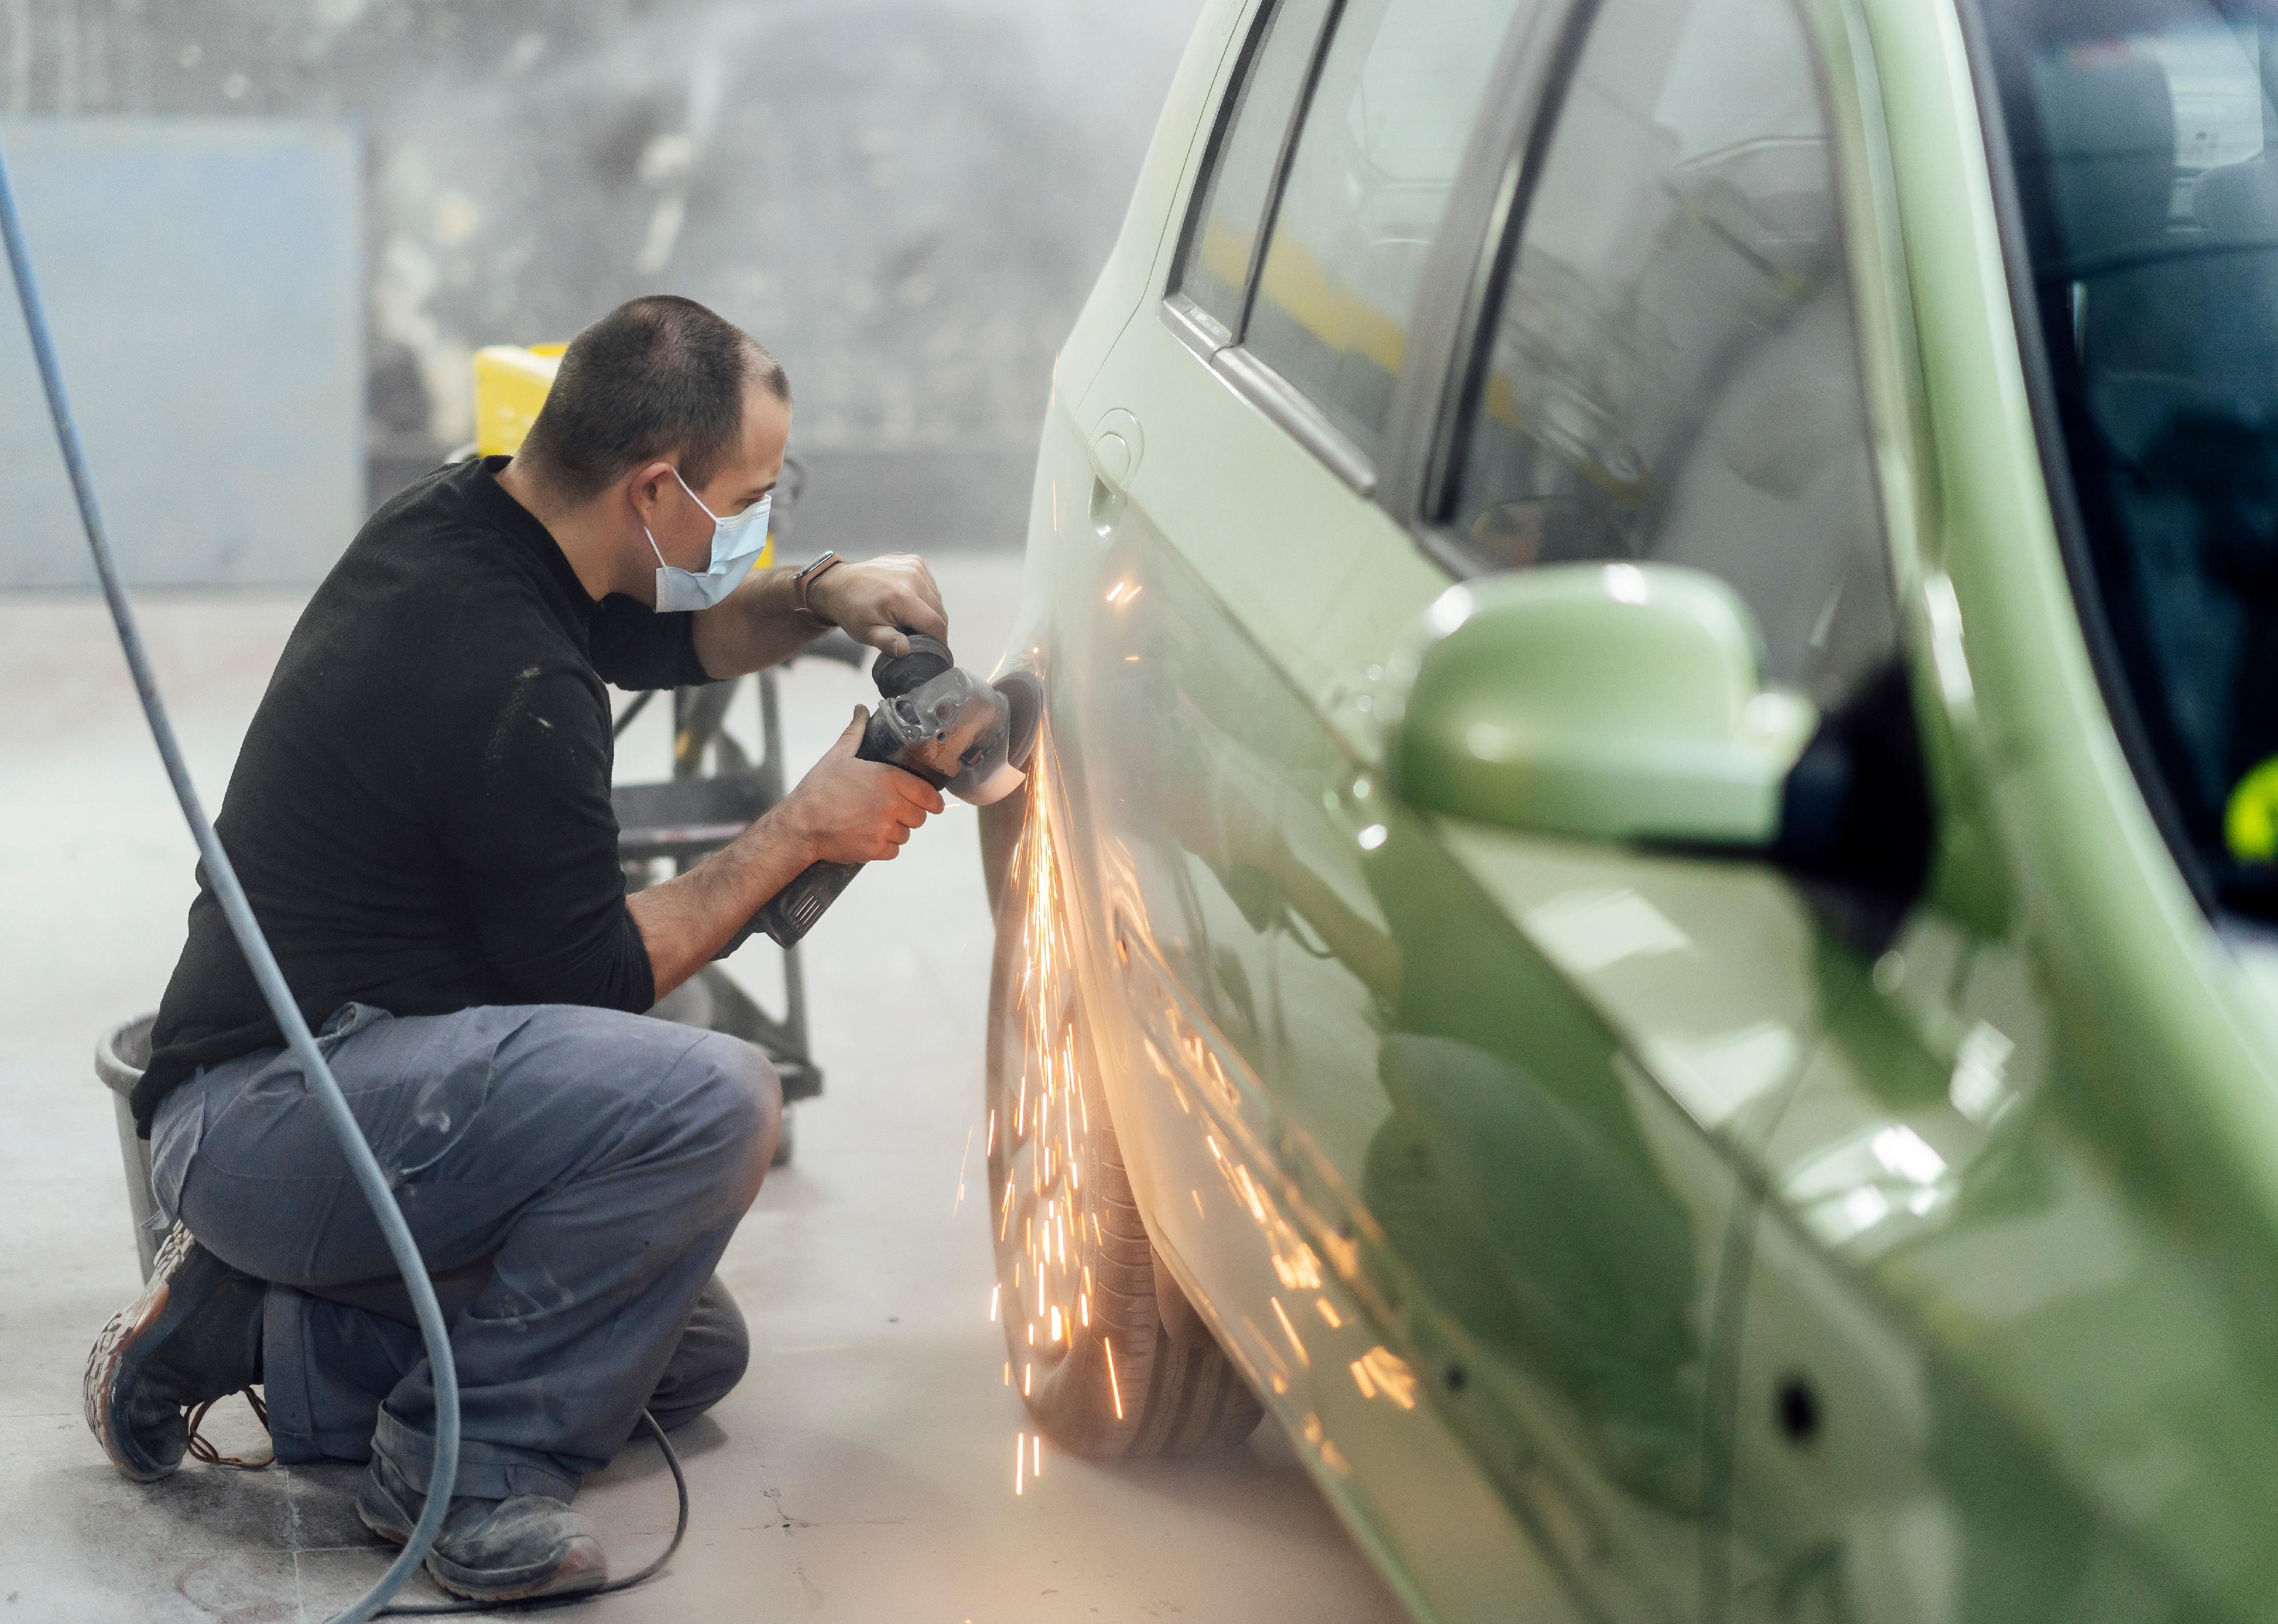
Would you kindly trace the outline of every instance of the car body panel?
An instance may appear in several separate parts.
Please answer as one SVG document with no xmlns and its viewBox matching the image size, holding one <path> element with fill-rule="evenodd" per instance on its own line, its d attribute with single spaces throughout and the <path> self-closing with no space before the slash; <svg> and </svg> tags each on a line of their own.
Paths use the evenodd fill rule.
<svg viewBox="0 0 2278 1624">
<path fill-rule="evenodd" d="M 1062 356 L 1039 456 L 1021 629 L 1008 655 L 1045 676 L 1049 733 L 1036 790 L 1065 801 L 1078 971 L 1134 1188 L 1160 1254 L 1419 1618 L 2030 1620 L 2039 1617 L 2267 1617 L 2278 1492 L 2278 958 L 2221 941 L 2185 888 L 2117 743 L 2066 577 L 2012 311 L 1995 188 L 1959 0 L 1803 0 L 1821 62 L 1884 530 L 1936 832 L 1927 881 L 1895 937 L 1873 940 L 1766 864 L 1594 846 L 1434 819 L 1397 803 L 1383 782 L 1385 672 L 1450 578 L 1436 551 L 1239 392 L 1160 306 L 1210 128 L 1256 6 L 1215 0 L 1198 26 L 1116 251 Z"/>
<path fill-rule="evenodd" d="M 1102 1081 L 1135 1189 L 1164 1261 L 1288 1430 L 1317 1481 L 1418 1617 L 1491 1617 L 1511 1606 L 1548 1621 L 1573 1616 L 1570 1589 L 1513 1521 L 1507 1504 L 1441 1417 L 1417 1402 L 1411 1382 L 1332 1258 L 1352 1248 L 1273 1171 L 1261 1086 L 1242 1052 L 1271 1010 L 1271 966 L 1253 952 L 1244 907 L 1265 916 L 1273 906 L 1272 852 L 1283 787 L 1266 764 L 1290 756 L 1298 740 L 1274 731 L 1274 694 L 1287 719 L 1304 713 L 1255 639 L 1227 614 L 1219 589 L 1262 606 L 1257 627 L 1288 652 L 1304 644 L 1304 583 L 1317 613 L 1334 586 L 1293 546 L 1281 570 L 1222 571 L 1213 584 L 1163 539 L 1145 503 L 1152 469 L 1222 449 L 1137 419 L 1128 492 L 1107 484 L 1094 454 L 1097 428 L 1120 399 L 1150 398 L 1123 378 L 1167 372 L 1174 399 L 1233 408 L 1234 397 L 1155 320 L 1125 321 L 1116 298 L 1097 293 L 1063 355 L 1040 449 L 1023 609 L 1006 660 L 1036 667 L 1047 682 L 1047 729 L 1037 791 L 1063 798 L 1075 896 L 1074 969 L 1106 1064 Z M 1136 201 L 1122 250 L 1148 240 L 1150 278 L 1168 251 L 1170 209 L 1148 225 Z M 1148 172 L 1176 148 L 1181 206 L 1199 149 L 1166 116 Z M 1129 796 L 1158 806 L 1185 788 L 1198 792 L 1153 827 L 1134 830 Z M 1319 492 L 1305 465 L 1299 499 L 1323 504 L 1332 528 L 1351 521 L 1346 493 Z M 1230 415 L 1220 418 L 1265 458 L 1287 457 L 1288 442 Z M 1172 648 L 1205 652 L 1190 681 L 1160 685 Z M 1238 5 L 1212 7 L 1197 29 L 1233 37 Z M 1260 493 L 1252 519 L 1269 539 L 1287 517 Z M 1181 82 L 1229 70 L 1190 51 Z M 1392 1380 L 1365 1394 L 1350 1375 L 1355 1365 Z M 1252 968 L 1247 1000 L 1231 993 L 1244 962 Z M 1092 739 L 1116 746 L 1093 759 Z"/>
<path fill-rule="evenodd" d="M 1813 1045 L 1825 944 L 1779 885 L 1747 871 L 1570 848 L 1548 876 L 1497 860 L 1509 837 L 1402 817 L 1376 867 L 1402 876 L 1389 884 L 1364 873 L 1353 788 L 1377 745 L 1355 690 L 1448 578 L 1389 520 L 1239 398 L 1167 324 L 1128 322 L 1074 411 L 1054 405 L 1037 482 L 1052 553 L 1029 618 L 1048 631 L 1053 787 L 1067 796 L 1089 945 L 1113 944 L 1091 1005 L 1132 1017 L 1106 1084 L 1139 1198 L 1160 1250 L 1343 1507 L 1426 1616 L 1498 1616 L 1526 1576 L 1562 1575 L 1561 1595 L 1617 1619 L 1684 1618 L 1700 1611 L 1702 1407 L 1716 1293 L 1737 1186 L 1706 1135 L 1749 1098 L 1770 1098 Z M 1492 1210 L 1498 1160 L 1531 1156 L 1545 1178 L 1624 1186 L 1635 1221 L 1606 1232 L 1573 1222 L 1562 1247 L 1525 1246 L 1559 1202 L 1520 1215 Z M 1381 1489 L 1434 1457 L 1422 1521 L 1443 1534 L 1454 1506 L 1478 1507 L 1457 1567 L 1416 1560 L 1408 1502 Z M 1744 919 L 1774 948 L 1750 995 L 1718 997 L 1686 982 L 1749 980 L 1751 956 L 1701 950 L 1635 888 L 1663 889 L 1704 941 Z M 1319 1277 L 1319 1320 L 1292 1335 L 1290 1279 Z M 1103 467 L 1094 445 L 1110 413 L 1137 463 Z M 1690 1118 L 1652 1079 L 1640 1055 L 1691 1085 Z M 1562 984 L 1583 959 L 1601 983 L 1602 1010 Z M 1369 1346 L 1336 1362 L 1332 1331 L 1365 1330 Z M 1737 1006 L 1768 1012 L 1735 1033 L 1721 1021 Z M 1522 906 L 1535 909 L 1538 941 L 1511 926 Z M 1556 1074 L 1547 1087 L 1518 1069 L 1527 1056 Z M 1404 1003 L 1390 1076 L 1380 1055 Z M 1273 1316 L 1222 1312 L 1265 1295 Z M 1385 900 L 1406 914 L 1404 943 L 1386 920 Z M 1451 943 L 1492 949 L 1450 962 Z"/>
<path fill-rule="evenodd" d="M 1097 416 L 1116 409 L 1133 415 L 1146 435 L 1147 453 L 1128 484 L 1128 497 L 1273 663 L 1304 689 L 1326 683 L 1331 672 L 1316 635 L 1361 560 L 1373 550 L 1404 545 L 1404 538 L 1380 510 L 1325 471 L 1316 458 L 1241 396 L 1163 321 L 1142 317 L 1126 331 L 1094 383 L 1087 408 Z"/>
<path fill-rule="evenodd" d="M 2137 1595 L 2162 1616 L 2264 1617 L 2269 1605 L 2272 1429 L 2270 1050 L 2238 1000 L 2239 976 L 2182 883 L 2120 750 L 2091 667 L 2060 553 L 2025 385 L 1962 21 L 1951 9 L 1877 1 L 1854 13 L 1878 76 L 1890 179 L 1913 318 L 1869 367 L 1916 370 L 1921 415 L 1882 414 L 1893 467 L 1923 499 L 1907 620 L 1946 836 L 1932 891 L 1755 1155 L 1776 1197 L 1756 1239 L 1736 1407 L 1742 1617 L 1787 1590 L 1881 1598 L 1898 1616 L 1963 1620 L 2076 1617 L 2092 1596 Z M 1777 1388 L 1800 1370 L 1845 1391 L 1860 1431 L 1808 1459 L 1770 1438 Z"/>
<path fill-rule="evenodd" d="M 1316 1477 L 1418 1616 L 1488 1617 L 1514 1604 L 1547 1620 L 1571 1615 L 1568 1589 L 1514 1521 L 1509 1505 L 1438 1411 L 1419 1401 L 1419 1376 L 1387 1340 L 1362 1295 L 1353 1243 L 1337 1232 L 1336 1218 L 1280 1176 L 1272 1152 L 1276 1119 L 1257 1068 L 1280 1021 L 1262 932 L 1273 929 L 1288 861 L 1278 835 L 1286 773 L 1305 742 L 1301 699 L 1135 499 L 1064 516 L 1043 604 L 1050 721 L 1039 791 L 1064 797 L 1081 927 L 1071 934 L 1126 1166 L 1159 1254 L 1292 1437 Z M 1048 425 L 1043 465 L 1073 477 L 1089 469 L 1089 451 L 1072 415 Z M 1146 466 L 1174 465 L 1184 442 L 1149 445 Z"/>
<path fill-rule="evenodd" d="M 1143 1064 L 1165 1071 L 1174 1105 L 1209 1101 L 1221 1113 L 1204 1162 L 1157 1094 L 1117 1108 L 1153 1231 L 1205 1304 L 1246 1300 L 1233 1280 L 1218 1178 L 1237 1145 L 1274 1146 L 1273 1165 L 1241 1165 L 1242 1193 L 1296 1181 L 1329 1257 L 1349 1256 L 1381 1337 L 1347 1379 L 1367 1398 L 1410 1408 L 1421 1367 L 1427 1407 L 1455 1403 L 1430 1372 L 1464 1372 L 1471 1475 L 1500 1483 L 1502 1520 L 1526 1525 L 1574 1585 L 1623 1619 L 1682 1617 L 1698 1608 L 1699 1427 L 1713 1285 L 1729 1220 L 1730 1176 L 1644 1087 L 1645 1131 L 1620 1113 L 1593 1127 L 1576 1109 L 1622 1089 L 1617 1042 L 1578 1008 L 1560 1090 L 1510 1088 L 1530 1023 L 1506 983 L 1516 973 L 1553 999 L 1556 975 L 1418 820 L 1384 857 L 1411 870 L 1391 894 L 1426 901 L 1405 946 L 1428 966 L 1410 989 L 1410 1111 L 1395 1113 L 1378 1077 L 1395 950 L 1367 881 L 1350 863 L 1357 822 L 1297 855 L 1288 837 L 1321 835 L 1322 796 L 1349 783 L 1319 711 L 1298 696 L 1327 688 L 1332 656 L 1313 629 L 1352 589 L 1334 562 L 1408 552 L 1402 532 L 1235 394 L 1171 329 L 1128 328 L 1084 407 L 1158 423 L 1126 492 L 1105 488 L 1087 517 L 1103 553 L 1087 630 L 1059 621 L 1058 662 L 1083 667 L 1075 732 L 1116 742 L 1115 759 L 1086 763 L 1082 845 L 1101 854 L 1105 927 L 1134 961 L 1122 1001 L 1140 1013 Z M 1479 1223 L 1469 1198 L 1491 1189 L 1494 1157 L 1525 1152 L 1545 1121 L 1563 1130 L 1545 1170 L 1583 1163 L 1636 1190 L 1640 1223 L 1627 1237 L 1574 1229 L 1556 1260 L 1530 1259 L 1504 1212 Z M 1297 1433 L 1324 1429 L 1320 1402 L 1296 1411 L 1285 1349 L 1245 1315 L 1226 1338 Z M 1323 1430 L 1320 1442 L 1371 1483 L 1391 1467 L 1365 1432 Z M 1431 958 L 1445 941 L 1495 942 L 1497 949 L 1455 980 Z M 1280 968 L 1332 969 L 1319 995 L 1282 1003 Z M 1531 1260 L 1533 1320 L 1517 1325 L 1495 1303 Z M 1595 1284 L 1600 1272 L 1632 1273 L 1651 1289 L 1612 1300 Z M 1182 991 L 1198 995 L 1194 1027 L 1158 1025 Z M 1291 1047 L 1291 1033 L 1344 1037 L 1318 1057 Z M 1664 1173 L 1640 1133 L 1658 1131 L 1681 1172 Z M 1624 1452 L 1624 1490 L 1601 1493 L 1606 1459 Z M 1396 1208 L 1407 1227 L 1395 1239 L 1372 1215 Z M 1422 1158 L 1448 1171 L 1439 1178 L 1404 1178 Z M 1356 1200 L 1372 1171 L 1393 1193 Z M 1461 986 L 1461 1010 L 1434 1006 Z M 1517 1117 L 1499 1105 L 1538 1100 Z"/>
<path fill-rule="evenodd" d="M 1273 1091 L 1282 1165 L 1361 1237 L 1357 1265 L 1403 1356 L 1441 1378 L 1433 1401 L 1462 1414 L 1472 1451 L 1518 1506 L 1548 1501 L 1540 1530 L 1603 1617 L 1682 1618 L 1697 1612 L 1704 1496 L 1699 1453 L 1716 1290 L 1737 1191 L 1729 1166 L 1644 1072 L 1614 1028 L 1569 993 L 1559 965 L 1433 825 L 1370 792 L 1346 828 L 1382 831 L 1373 848 L 1347 842 L 1384 935 L 1294 927 L 1276 942 L 1287 1031 Z M 1634 946 L 1648 957 L 1667 941 L 1633 893 L 1561 892 L 1570 938 L 1594 931 L 1604 957 Z M 1341 1136 L 1361 1102 L 1374 1117 L 1365 1138 Z"/>
</svg>

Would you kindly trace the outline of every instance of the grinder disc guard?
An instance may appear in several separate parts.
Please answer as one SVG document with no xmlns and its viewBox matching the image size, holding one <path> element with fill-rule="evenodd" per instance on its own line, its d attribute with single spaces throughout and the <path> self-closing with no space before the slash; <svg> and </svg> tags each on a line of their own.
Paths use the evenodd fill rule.
<svg viewBox="0 0 2278 1624">
<path fill-rule="evenodd" d="M 1042 682 L 1032 671 L 1015 670 L 998 678 L 992 685 L 1008 705 L 1007 759 L 1011 766 L 1025 773 L 1037 740 L 1043 712 L 1043 694 Z"/>
<path fill-rule="evenodd" d="M 1013 705 L 1005 694 L 955 667 L 948 667 L 905 692 L 883 698 L 874 726 L 883 736 L 879 758 L 903 766 L 971 804 L 987 804 L 1011 793 L 1026 776 L 1011 760 Z"/>
</svg>

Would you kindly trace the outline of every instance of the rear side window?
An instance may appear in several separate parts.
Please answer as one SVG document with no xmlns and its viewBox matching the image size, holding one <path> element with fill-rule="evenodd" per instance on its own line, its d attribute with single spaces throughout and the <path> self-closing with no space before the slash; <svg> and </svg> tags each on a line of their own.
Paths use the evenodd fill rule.
<svg viewBox="0 0 2278 1624">
<path fill-rule="evenodd" d="M 1574 560 L 1639 559 L 1692 566 L 1724 579 L 1747 603 L 1762 629 L 1770 680 L 1807 689 L 1825 706 L 1839 703 L 1896 648 L 1892 597 L 1877 505 L 1829 141 L 1808 42 L 1791 6 L 1777 0 L 1607 0 L 1580 54 L 1487 322 L 1449 519 L 1451 544 L 1489 569 Z"/>
<path fill-rule="evenodd" d="M 1194 216 L 1173 286 L 1217 326 L 1221 339 L 1229 341 L 1241 331 L 1243 305 L 1263 224 L 1294 119 L 1333 0 L 1268 0 L 1263 20 L 1252 37 L 1240 81 L 1229 96 L 1209 175 Z"/>
<path fill-rule="evenodd" d="M 1454 179 L 1506 34 L 1518 12 L 1533 10 L 1533 0 L 1348 0 L 1320 70 L 1277 210 L 1244 343 L 1249 351 L 1304 394 L 1337 428 L 1372 458 L 1381 454 L 1393 391 L 1429 255 L 1442 223 Z"/>
</svg>

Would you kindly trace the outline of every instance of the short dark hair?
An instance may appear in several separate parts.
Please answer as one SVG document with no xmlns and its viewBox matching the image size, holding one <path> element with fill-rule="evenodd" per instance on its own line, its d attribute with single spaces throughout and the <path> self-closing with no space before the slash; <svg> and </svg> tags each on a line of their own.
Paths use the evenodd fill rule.
<svg viewBox="0 0 2278 1624">
<path fill-rule="evenodd" d="M 791 399 L 787 377 L 780 363 L 745 332 L 700 304 L 676 295 L 650 295 L 627 301 L 578 333 L 568 345 L 546 400 L 526 435 L 521 454 L 537 464 L 546 484 L 572 501 L 589 499 L 634 467 L 658 456 L 676 456 L 682 477 L 700 488 L 740 435 L 744 390 L 754 381 L 784 405 Z"/>
</svg>

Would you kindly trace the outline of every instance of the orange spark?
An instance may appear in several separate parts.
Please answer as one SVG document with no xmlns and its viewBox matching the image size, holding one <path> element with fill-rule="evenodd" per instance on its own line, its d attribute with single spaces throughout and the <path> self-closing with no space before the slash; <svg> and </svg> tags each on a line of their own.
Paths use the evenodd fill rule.
<svg viewBox="0 0 2278 1624">
<path fill-rule="evenodd" d="M 1269 1299 L 1271 1306 L 1301 1364 L 1310 1369 L 1310 1356 L 1277 1297 Z"/>
</svg>

